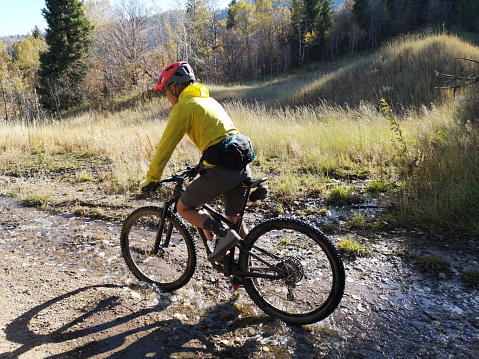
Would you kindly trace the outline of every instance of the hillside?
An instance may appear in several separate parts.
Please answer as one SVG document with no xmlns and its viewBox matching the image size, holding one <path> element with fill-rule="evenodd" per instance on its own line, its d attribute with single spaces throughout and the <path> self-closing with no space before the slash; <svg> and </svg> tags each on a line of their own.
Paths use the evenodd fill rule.
<svg viewBox="0 0 479 359">
<path fill-rule="evenodd" d="M 22 41 L 24 38 L 25 40 L 26 35 L 14 35 L 16 36 L 10 35 L 12 36 L 0 36 L 0 42 L 1 42 L 8 46 L 8 47 L 13 45 L 15 42 Z"/>
<path fill-rule="evenodd" d="M 363 101 L 377 103 L 382 96 L 391 104 L 407 108 L 412 106 L 417 107 L 440 102 L 448 94 L 436 88 L 443 85 L 442 79 L 435 76 L 436 72 L 461 75 L 473 73 L 475 69 L 475 64 L 456 60 L 458 58 L 479 58 L 479 49 L 464 42 L 457 37 L 442 35 L 420 38 L 407 38 L 392 42 L 377 53 L 354 62 L 347 66 L 325 76 L 316 79 L 308 89 L 288 100 L 289 104 L 294 104 L 306 102 L 310 103 L 315 98 L 323 98 L 339 105 L 344 104 L 356 106 Z"/>
<path fill-rule="evenodd" d="M 472 62 L 455 60 L 459 58 L 479 59 L 479 48 L 467 43 L 455 36 L 443 35 L 411 36 L 392 41 L 380 50 L 372 54 L 356 55 L 313 65 L 293 72 L 281 78 L 275 78 L 260 85 L 242 86 L 212 86 L 212 92 L 215 97 L 222 99 L 240 99 L 246 101 L 261 101 L 275 105 L 294 106 L 313 104 L 324 101 L 339 106 L 357 107 L 361 103 L 378 104 L 381 98 L 385 98 L 389 103 L 400 108 L 418 107 L 435 103 L 440 103 L 451 95 L 451 91 L 445 91 L 435 88 L 443 85 L 442 79 L 435 76 L 436 71 L 459 75 L 475 73 L 477 69 Z"/>
<path fill-rule="evenodd" d="M 408 37 L 391 43 L 376 53 L 350 57 L 301 69 L 280 78 L 273 78 L 266 82 L 225 86 L 206 84 L 212 95 L 221 101 L 235 124 L 252 139 L 258 156 L 254 164 L 257 170 L 267 175 L 272 174 L 271 186 L 277 189 L 278 200 L 287 203 L 294 197 L 306 195 L 327 197 L 331 195 L 328 181 L 356 179 L 378 181 L 384 190 L 396 195 L 396 189 L 406 185 L 416 187 L 404 193 L 407 197 L 394 199 L 409 222 L 413 219 L 426 228 L 433 222 L 437 228 L 451 228 L 461 226 L 463 230 L 475 232 L 476 201 L 477 165 L 470 160 L 479 156 L 474 135 L 479 129 L 461 127 L 461 123 L 477 123 L 479 103 L 472 90 L 470 98 L 463 96 L 468 91 L 445 91 L 434 88 L 441 84 L 435 76 L 435 70 L 453 74 L 478 73 L 474 63 L 454 59 L 458 57 L 479 58 L 478 49 L 453 36 L 435 35 L 427 37 Z M 152 96 L 131 96 L 82 107 L 65 114 L 62 121 L 41 124 L 41 129 L 26 132 L 16 123 L 5 123 L 1 129 L 5 136 L 0 138 L 0 170 L 15 176 L 27 176 L 38 169 L 38 163 L 45 163 L 55 171 L 70 173 L 72 155 L 82 163 L 90 159 L 107 167 L 100 180 L 95 172 L 80 175 L 87 181 L 101 181 L 107 192 L 124 193 L 135 191 L 148 167 L 172 107 L 165 98 L 152 93 Z M 166 173 L 177 170 L 180 165 L 197 162 L 198 150 L 185 139 L 174 153 Z M 390 124 L 379 110 L 381 96 L 391 105 L 398 124 L 391 132 Z M 451 183 L 450 178 L 463 182 L 464 201 L 457 201 L 457 183 Z M 48 196 L 48 186 L 41 190 L 31 189 L 34 194 Z M 29 190 L 16 188 L 22 195 L 28 194 Z M 432 142 L 448 146 L 431 146 Z M 288 170 L 278 172 L 279 166 Z M 404 185 L 403 178 L 411 181 Z"/>
</svg>

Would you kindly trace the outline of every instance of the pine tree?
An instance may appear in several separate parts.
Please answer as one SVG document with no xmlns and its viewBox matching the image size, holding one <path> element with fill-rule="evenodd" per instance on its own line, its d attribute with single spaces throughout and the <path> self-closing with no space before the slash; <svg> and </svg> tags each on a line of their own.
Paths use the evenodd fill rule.
<svg viewBox="0 0 479 359">
<path fill-rule="evenodd" d="M 479 2 L 476 0 L 459 0 L 458 9 L 458 18 L 462 29 L 468 31 L 472 31 L 479 30 Z"/>
<path fill-rule="evenodd" d="M 291 44 L 293 51 L 292 55 L 294 64 L 294 66 L 298 66 L 302 65 L 305 55 L 305 51 L 303 42 L 305 30 L 305 26 L 304 5 L 302 0 L 291 0 L 291 17 L 289 35 L 289 43 Z"/>
<path fill-rule="evenodd" d="M 45 0 L 46 8 L 41 11 L 48 25 L 46 30 L 45 39 L 49 47 L 48 51 L 42 54 L 40 58 L 41 68 L 39 73 L 40 81 L 38 92 L 41 97 L 41 104 L 46 109 L 60 115 L 60 111 L 82 102 L 85 98 L 79 86 L 85 78 L 88 69 L 86 60 L 90 50 L 92 26 L 85 15 L 82 2 L 78 0 Z"/>
<path fill-rule="evenodd" d="M 331 0 L 317 0 L 315 8 L 315 24 L 314 28 L 317 34 L 319 50 L 323 52 L 326 41 L 328 36 L 328 33 L 333 26 L 334 21 L 333 18 L 334 18 L 333 5 Z"/>
<path fill-rule="evenodd" d="M 41 31 L 38 26 L 34 26 L 36 27 L 32 30 L 32 36 L 37 39 L 43 39 L 43 35 L 42 35 Z"/>
<path fill-rule="evenodd" d="M 228 6 L 227 16 L 227 20 L 226 27 L 229 29 L 234 28 L 236 24 L 235 18 L 235 14 L 234 10 L 233 10 L 236 5 L 236 0 L 231 0 L 231 1 Z"/>
<path fill-rule="evenodd" d="M 299 55 L 297 64 L 302 65 L 310 58 L 314 61 L 318 60 L 324 52 L 323 50 L 329 31 L 333 25 L 333 6 L 331 0 L 293 0 L 291 3 L 291 12 L 292 10 L 291 20 L 292 26 L 290 30 L 290 38 L 294 47 L 299 46 L 297 53 L 295 48 L 292 56 Z"/>
<path fill-rule="evenodd" d="M 368 4 L 368 0 L 355 0 L 352 11 L 353 12 L 354 20 L 357 22 L 361 29 L 366 30 L 368 26 L 368 19 L 367 14 Z"/>
</svg>

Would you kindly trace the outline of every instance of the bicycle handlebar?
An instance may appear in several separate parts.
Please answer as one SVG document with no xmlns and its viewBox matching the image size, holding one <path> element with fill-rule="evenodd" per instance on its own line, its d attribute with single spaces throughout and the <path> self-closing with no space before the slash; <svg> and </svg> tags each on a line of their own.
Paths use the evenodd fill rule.
<svg viewBox="0 0 479 359">
<path fill-rule="evenodd" d="M 198 174 L 198 170 L 197 166 L 188 166 L 186 170 L 180 173 L 171 175 L 170 177 L 164 179 L 157 182 L 158 186 L 158 188 L 161 187 L 161 184 L 166 183 L 172 182 L 179 181 L 183 182 L 185 179 L 190 178 L 194 178 Z"/>
<path fill-rule="evenodd" d="M 186 170 L 180 173 L 171 175 L 170 177 L 164 179 L 157 182 L 150 182 L 148 185 L 141 189 L 142 193 L 147 193 L 151 191 L 158 190 L 161 188 L 163 183 L 176 182 L 179 186 L 183 183 L 185 179 L 192 178 L 196 177 L 199 171 L 197 166 L 188 166 Z"/>
</svg>

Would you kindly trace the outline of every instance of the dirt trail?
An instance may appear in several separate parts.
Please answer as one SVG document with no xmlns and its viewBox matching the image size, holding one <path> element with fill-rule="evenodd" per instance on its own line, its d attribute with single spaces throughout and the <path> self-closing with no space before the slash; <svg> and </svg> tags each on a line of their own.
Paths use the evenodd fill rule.
<svg viewBox="0 0 479 359">
<path fill-rule="evenodd" d="M 328 358 L 475 358 L 479 349 L 479 290 L 465 288 L 460 276 L 464 269 L 478 260 L 479 243 L 473 240 L 463 244 L 451 237 L 447 245 L 428 242 L 422 234 L 402 231 L 376 234 L 366 239 L 354 233 L 342 234 L 370 244 L 375 252 L 373 256 L 346 262 L 347 280 L 346 292 L 340 308 L 323 322 L 295 328 L 262 314 L 245 293 L 233 291 L 227 279 L 214 271 L 202 260 L 194 277 L 186 287 L 173 294 L 160 293 L 137 282 L 124 265 L 119 246 L 120 221 L 95 219 L 21 206 L 15 199 L 3 196 L 0 202 L 0 358 L 7 358 Z M 406 253 L 438 253 L 450 261 L 453 270 L 442 275 L 422 273 Z M 340 236 L 331 235 L 334 243 Z M 105 203 L 116 202 L 106 198 Z"/>
</svg>

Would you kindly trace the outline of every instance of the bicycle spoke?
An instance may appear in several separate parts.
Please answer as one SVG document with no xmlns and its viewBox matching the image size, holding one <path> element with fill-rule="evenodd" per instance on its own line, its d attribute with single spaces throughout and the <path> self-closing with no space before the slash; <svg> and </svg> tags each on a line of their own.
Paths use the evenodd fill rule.
<svg viewBox="0 0 479 359">
<path fill-rule="evenodd" d="M 162 288 L 169 289 L 178 288 L 186 284 L 194 271 L 196 262 L 196 254 L 194 244 L 187 228 L 173 214 L 169 213 L 166 218 L 167 222 L 163 229 L 163 233 L 159 233 L 160 210 L 148 208 L 135 212 L 127 219 L 125 227 L 122 233 L 122 247 L 125 259 L 133 273 L 140 279 L 158 284 Z"/>
<path fill-rule="evenodd" d="M 330 314 L 338 304 L 341 298 L 344 285 L 344 271 L 340 262 L 335 262 L 338 257 L 334 249 L 320 232 L 298 220 L 288 219 L 269 220 L 251 231 L 240 265 L 253 275 L 245 280 L 245 288 L 257 305 L 267 313 L 295 323 L 310 323 Z M 265 277 L 274 271 L 276 279 Z M 331 253 L 326 252 L 322 244 L 326 246 Z M 275 268 L 266 268 L 265 263 Z M 266 275 L 262 279 L 261 274 Z"/>
</svg>

